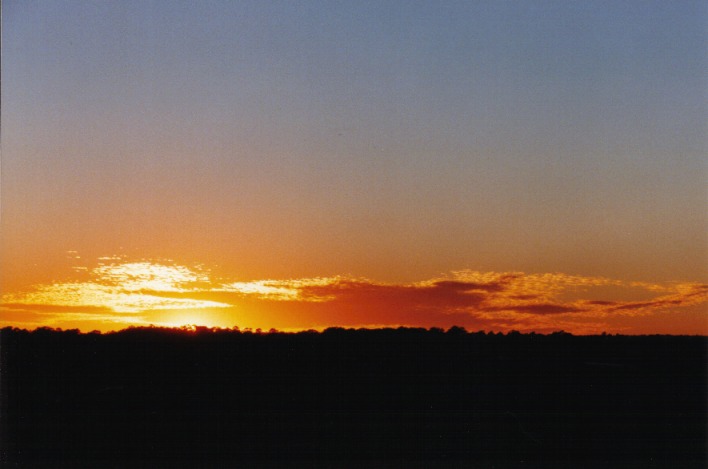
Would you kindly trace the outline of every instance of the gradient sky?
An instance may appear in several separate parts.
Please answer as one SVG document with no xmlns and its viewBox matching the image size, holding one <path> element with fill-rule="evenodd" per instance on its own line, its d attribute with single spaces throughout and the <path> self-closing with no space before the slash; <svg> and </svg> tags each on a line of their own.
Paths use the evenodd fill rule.
<svg viewBox="0 0 708 469">
<path fill-rule="evenodd" d="M 40 325 L 108 330 L 130 324 L 178 324 L 187 322 L 269 328 L 408 325 L 427 327 L 460 324 L 472 329 L 642 333 L 655 332 L 708 334 L 707 290 L 708 274 L 708 6 L 705 2 L 565 1 L 492 2 L 472 1 L 8 1 L 2 3 L 2 160 L 0 238 L 1 323 L 31 328 Z"/>
</svg>

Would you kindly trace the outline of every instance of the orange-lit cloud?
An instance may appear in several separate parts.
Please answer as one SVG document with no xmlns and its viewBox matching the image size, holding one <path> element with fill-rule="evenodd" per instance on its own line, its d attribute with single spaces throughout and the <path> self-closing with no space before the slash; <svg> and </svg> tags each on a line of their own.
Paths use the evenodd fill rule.
<svg viewBox="0 0 708 469">
<path fill-rule="evenodd" d="M 74 269 L 89 272 L 89 279 L 84 281 L 60 282 L 36 286 L 32 291 L 3 294 L 2 299 L 3 317 L 7 317 L 14 311 L 11 323 L 47 325 L 89 322 L 100 328 L 106 328 L 109 324 L 113 329 L 117 325 L 144 324 L 143 312 L 162 309 L 177 310 L 217 307 L 230 307 L 230 305 L 213 301 L 187 298 L 168 298 L 146 293 L 151 291 L 168 292 L 181 292 L 196 291 L 208 284 L 208 275 L 185 267 L 147 262 L 119 262 L 107 264 L 101 263 L 92 269 Z M 17 311 L 23 311 L 22 317 L 18 317 Z M 120 260 L 102 258 L 101 260 Z M 102 322 L 107 326 L 101 327 Z"/>
<path fill-rule="evenodd" d="M 147 261 L 131 262 L 121 258 L 102 258 L 98 265 L 78 270 L 86 279 L 39 285 L 28 291 L 3 294 L 1 307 L 5 324 L 31 328 L 40 326 L 95 328 L 106 330 L 137 324 L 177 325 L 186 322 L 207 322 L 211 325 L 289 329 L 323 328 L 332 326 L 359 327 L 373 325 L 431 327 L 463 326 L 468 328 L 501 331 L 513 330 L 545 332 L 562 329 L 573 333 L 623 332 L 646 331 L 644 324 L 655 324 L 658 316 L 665 315 L 673 325 L 657 332 L 708 333 L 705 309 L 708 298 L 708 285 L 696 283 L 672 283 L 656 284 L 553 273 L 492 272 L 458 271 L 436 278 L 406 284 L 378 282 L 368 279 L 339 276 L 280 280 L 231 281 L 214 279 L 204 267 L 191 268 L 166 261 Z"/>
</svg>

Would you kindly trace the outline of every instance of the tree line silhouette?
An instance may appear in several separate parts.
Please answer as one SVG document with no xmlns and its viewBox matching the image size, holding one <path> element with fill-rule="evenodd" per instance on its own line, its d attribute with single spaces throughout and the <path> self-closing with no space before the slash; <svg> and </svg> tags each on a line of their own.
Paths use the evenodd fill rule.
<svg viewBox="0 0 708 469">
<path fill-rule="evenodd" d="M 166 461 L 321 462 L 427 461 L 447 467 L 467 461 L 679 461 L 682 467 L 704 467 L 706 456 L 706 398 L 708 338 L 700 336 L 574 336 L 567 333 L 539 334 L 466 332 L 463 328 L 332 329 L 289 333 L 195 327 L 180 329 L 141 327 L 105 334 L 42 328 L 32 331 L 9 328 L 0 330 L 1 452 L 3 463 L 50 463 L 54 467 L 113 462 L 152 464 Z"/>
</svg>

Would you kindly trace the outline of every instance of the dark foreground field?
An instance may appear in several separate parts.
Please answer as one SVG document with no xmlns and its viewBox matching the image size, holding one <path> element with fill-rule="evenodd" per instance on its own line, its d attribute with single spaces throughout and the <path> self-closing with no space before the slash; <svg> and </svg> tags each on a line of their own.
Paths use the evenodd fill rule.
<svg viewBox="0 0 708 469">
<path fill-rule="evenodd" d="M 457 328 L 447 332 L 421 329 L 358 330 L 329 329 L 323 333 L 263 334 L 202 330 L 187 332 L 150 328 L 105 335 L 41 330 L 32 333 L 6 328 L 0 334 L 2 402 L 2 461 L 7 467 L 45 465 L 49 467 L 161 467 L 176 463 L 190 467 L 247 467 L 270 464 L 298 466 L 313 463 L 320 467 L 466 467 L 472 463 L 496 468 L 499 461 L 518 464 L 576 460 L 592 467 L 609 463 L 631 463 L 641 467 L 664 463 L 674 467 L 706 467 L 706 337 L 652 337 L 469 334 Z"/>
</svg>

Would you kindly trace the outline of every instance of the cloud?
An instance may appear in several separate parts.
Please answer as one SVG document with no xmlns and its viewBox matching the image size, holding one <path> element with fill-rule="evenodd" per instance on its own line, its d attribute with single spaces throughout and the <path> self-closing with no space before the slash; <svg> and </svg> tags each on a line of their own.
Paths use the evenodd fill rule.
<svg viewBox="0 0 708 469">
<path fill-rule="evenodd" d="M 174 313 L 175 318 L 201 317 L 189 311 L 208 311 L 216 323 L 229 326 L 239 324 L 265 328 L 321 328 L 333 326 L 357 327 L 368 324 L 427 327 L 461 325 L 469 329 L 542 331 L 562 329 L 581 333 L 601 331 L 610 326 L 616 318 L 638 318 L 678 311 L 708 302 L 708 285 L 696 283 L 657 283 L 628 282 L 600 277 L 586 277 L 561 273 L 481 272 L 465 270 L 413 283 L 392 283 L 343 276 L 243 281 L 213 281 L 208 270 L 152 261 L 129 262 L 124 259 L 105 258 L 103 263 L 86 271 L 87 280 L 39 285 L 30 291 L 9 293 L 2 296 L 2 304 L 6 311 L 23 311 L 46 315 L 47 320 L 78 319 L 79 315 L 99 317 L 106 321 L 132 323 L 159 314 L 162 319 Z"/>
<path fill-rule="evenodd" d="M 316 302 L 328 300 L 332 298 L 325 296 L 317 295 L 312 292 L 308 292 L 306 288 L 320 286 L 333 285 L 340 281 L 342 277 L 320 277 L 316 278 L 289 280 L 262 280 L 246 282 L 234 282 L 221 285 L 211 290 L 217 292 L 231 292 L 239 294 L 241 296 L 256 296 L 265 300 L 284 301 L 312 301 Z"/>
<path fill-rule="evenodd" d="M 535 314 L 547 315 L 548 314 L 572 313 L 584 310 L 571 306 L 556 304 L 541 303 L 541 304 L 510 305 L 506 307 L 502 306 L 487 307 L 483 308 L 486 311 L 499 311 L 506 310 L 524 312 Z"/>
<path fill-rule="evenodd" d="M 144 290 L 169 291 L 186 291 L 194 288 L 201 284 L 209 282 L 209 277 L 207 273 L 202 272 L 179 265 L 168 265 L 144 261 L 114 264 L 100 265 L 92 270 L 92 274 L 99 279 L 100 284 L 118 286 L 121 290 L 133 292 Z"/>
<path fill-rule="evenodd" d="M 22 303 L 3 303 L 2 308 L 9 310 L 15 310 L 28 311 L 28 308 L 35 312 L 40 312 L 63 313 L 68 312 L 82 314 L 107 313 L 114 312 L 111 308 L 103 306 L 85 305 L 77 305 L 77 306 L 58 304 L 44 304 Z"/>
<path fill-rule="evenodd" d="M 93 312 L 110 311 L 116 313 L 138 313 L 142 311 L 156 309 L 186 309 L 212 307 L 229 307 L 230 305 L 208 300 L 197 300 L 189 298 L 172 298 L 144 293 L 148 290 L 159 292 L 182 292 L 197 291 L 208 284 L 209 275 L 181 266 L 144 262 L 127 262 L 115 264 L 101 264 L 90 270 L 90 280 L 81 282 L 61 282 L 36 286 L 32 291 L 6 294 L 2 295 L 2 303 L 7 307 L 32 307 L 34 311 L 52 310 L 56 311 L 63 310 L 74 312 Z"/>
<path fill-rule="evenodd" d="M 336 282 L 326 285 L 320 285 L 303 287 L 305 296 L 326 297 L 330 302 L 375 304 L 416 308 L 434 305 L 443 308 L 452 308 L 465 307 L 479 304 L 485 296 L 480 290 L 476 284 L 452 281 L 436 281 L 431 284 L 411 284 L 407 285 L 378 283 L 365 280 L 348 280 L 339 278 Z"/>
<path fill-rule="evenodd" d="M 672 294 L 657 297 L 650 301 L 621 303 L 613 305 L 610 310 L 615 312 L 630 311 L 647 312 L 665 309 L 675 307 L 685 307 L 704 303 L 708 301 L 708 285 L 691 283 L 674 284 L 673 289 L 664 289 L 664 291 L 672 291 Z"/>
<path fill-rule="evenodd" d="M 126 290 L 119 286 L 105 285 L 92 282 L 74 282 L 38 286 L 34 291 L 25 293 L 3 295 L 3 305 L 31 305 L 38 309 L 49 307 L 55 308 L 62 307 L 75 311 L 96 308 L 108 309 L 117 313 L 137 313 L 141 311 L 153 309 L 180 309 L 210 307 L 228 307 L 229 305 L 207 300 L 168 298 L 144 293 L 140 291 Z"/>
</svg>

